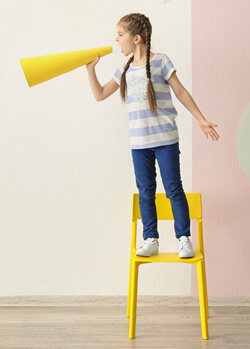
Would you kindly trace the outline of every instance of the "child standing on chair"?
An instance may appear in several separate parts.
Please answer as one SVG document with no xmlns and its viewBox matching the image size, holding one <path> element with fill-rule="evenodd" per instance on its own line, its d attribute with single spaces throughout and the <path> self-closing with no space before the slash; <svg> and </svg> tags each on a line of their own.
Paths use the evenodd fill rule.
<svg viewBox="0 0 250 349">
<path fill-rule="evenodd" d="M 180 154 L 178 129 L 175 120 L 177 113 L 172 101 L 170 86 L 178 99 L 193 115 L 197 120 L 202 131 L 213 140 L 218 140 L 219 136 L 213 127 L 218 126 L 207 121 L 201 113 L 191 96 L 180 82 L 176 74 L 176 69 L 166 53 L 154 53 L 150 51 L 152 29 L 150 21 L 144 14 L 132 13 L 121 18 L 117 25 L 118 34 L 116 40 L 125 56 L 133 53 L 127 63 L 116 70 L 111 80 L 102 87 L 99 83 L 94 69 L 100 58 L 86 65 L 91 88 L 97 101 L 102 101 L 111 95 L 120 87 L 121 98 L 127 104 L 129 120 L 130 140 L 136 182 L 139 193 L 139 200 L 140 210 L 143 226 L 143 232 L 144 244 L 136 251 L 136 255 L 148 257 L 159 253 L 159 235 L 157 229 L 157 215 L 155 203 L 156 179 L 155 159 L 157 159 L 166 195 L 170 200 L 174 218 L 174 227 L 179 246 L 179 258 L 186 258 L 195 257 L 191 241 L 189 209 L 181 178 L 179 154 Z"/>
</svg>

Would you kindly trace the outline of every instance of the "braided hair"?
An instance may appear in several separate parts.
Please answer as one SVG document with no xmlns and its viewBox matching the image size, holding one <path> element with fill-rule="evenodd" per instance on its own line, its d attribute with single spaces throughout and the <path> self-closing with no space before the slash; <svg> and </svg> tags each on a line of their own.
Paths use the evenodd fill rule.
<svg viewBox="0 0 250 349">
<path fill-rule="evenodd" d="M 145 15 L 138 13 L 132 13 L 122 17 L 118 23 L 119 24 L 125 24 L 128 32 L 133 36 L 140 35 L 143 41 L 147 45 L 146 62 L 146 74 L 148 79 L 147 90 L 149 105 L 151 112 L 157 115 L 157 104 L 153 84 L 151 80 L 150 59 L 151 36 L 152 32 L 152 28 L 151 24 L 149 20 Z M 134 59 L 134 54 L 128 61 L 121 76 L 120 87 L 120 91 L 121 97 L 123 102 L 125 102 L 125 98 L 127 89 L 126 79 L 125 74 L 130 64 Z"/>
</svg>

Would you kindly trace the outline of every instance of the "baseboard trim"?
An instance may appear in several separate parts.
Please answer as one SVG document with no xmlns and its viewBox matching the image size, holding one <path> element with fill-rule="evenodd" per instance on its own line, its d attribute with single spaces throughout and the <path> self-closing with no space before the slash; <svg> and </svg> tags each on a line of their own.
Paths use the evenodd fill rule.
<svg viewBox="0 0 250 349">
<path fill-rule="evenodd" d="M 127 306 L 127 296 L 94 296 L 85 295 L 81 296 L 0 296 L 0 306 L 79 306 Z M 137 305 L 140 306 L 166 305 L 175 307 L 178 306 L 195 306 L 199 307 L 199 296 L 150 296 L 138 295 Z M 209 306 L 250 306 L 250 296 L 209 296 L 208 299 Z"/>
</svg>

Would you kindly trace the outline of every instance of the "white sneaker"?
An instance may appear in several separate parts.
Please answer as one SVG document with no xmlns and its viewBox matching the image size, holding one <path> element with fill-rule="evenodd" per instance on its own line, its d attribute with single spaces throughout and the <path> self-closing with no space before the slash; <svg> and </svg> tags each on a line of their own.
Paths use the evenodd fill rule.
<svg viewBox="0 0 250 349">
<path fill-rule="evenodd" d="M 153 255 L 157 255 L 159 252 L 159 243 L 157 238 L 146 238 L 148 239 L 144 240 L 144 244 L 138 249 L 136 251 L 136 255 L 138 256 L 149 257 Z"/>
<path fill-rule="evenodd" d="M 187 258 L 194 257 L 194 252 L 193 248 L 192 243 L 189 239 L 190 238 L 186 236 L 182 236 L 178 239 L 179 249 L 179 257 L 182 258 Z"/>
</svg>

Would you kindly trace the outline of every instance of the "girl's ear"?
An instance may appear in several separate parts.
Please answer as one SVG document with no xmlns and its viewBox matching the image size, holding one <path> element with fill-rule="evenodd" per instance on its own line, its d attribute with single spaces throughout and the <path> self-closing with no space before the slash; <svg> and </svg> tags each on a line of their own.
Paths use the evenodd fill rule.
<svg viewBox="0 0 250 349">
<path fill-rule="evenodd" d="M 138 43 L 142 41 L 142 39 L 140 35 L 136 35 L 135 38 L 135 42 L 139 42 Z"/>
</svg>

